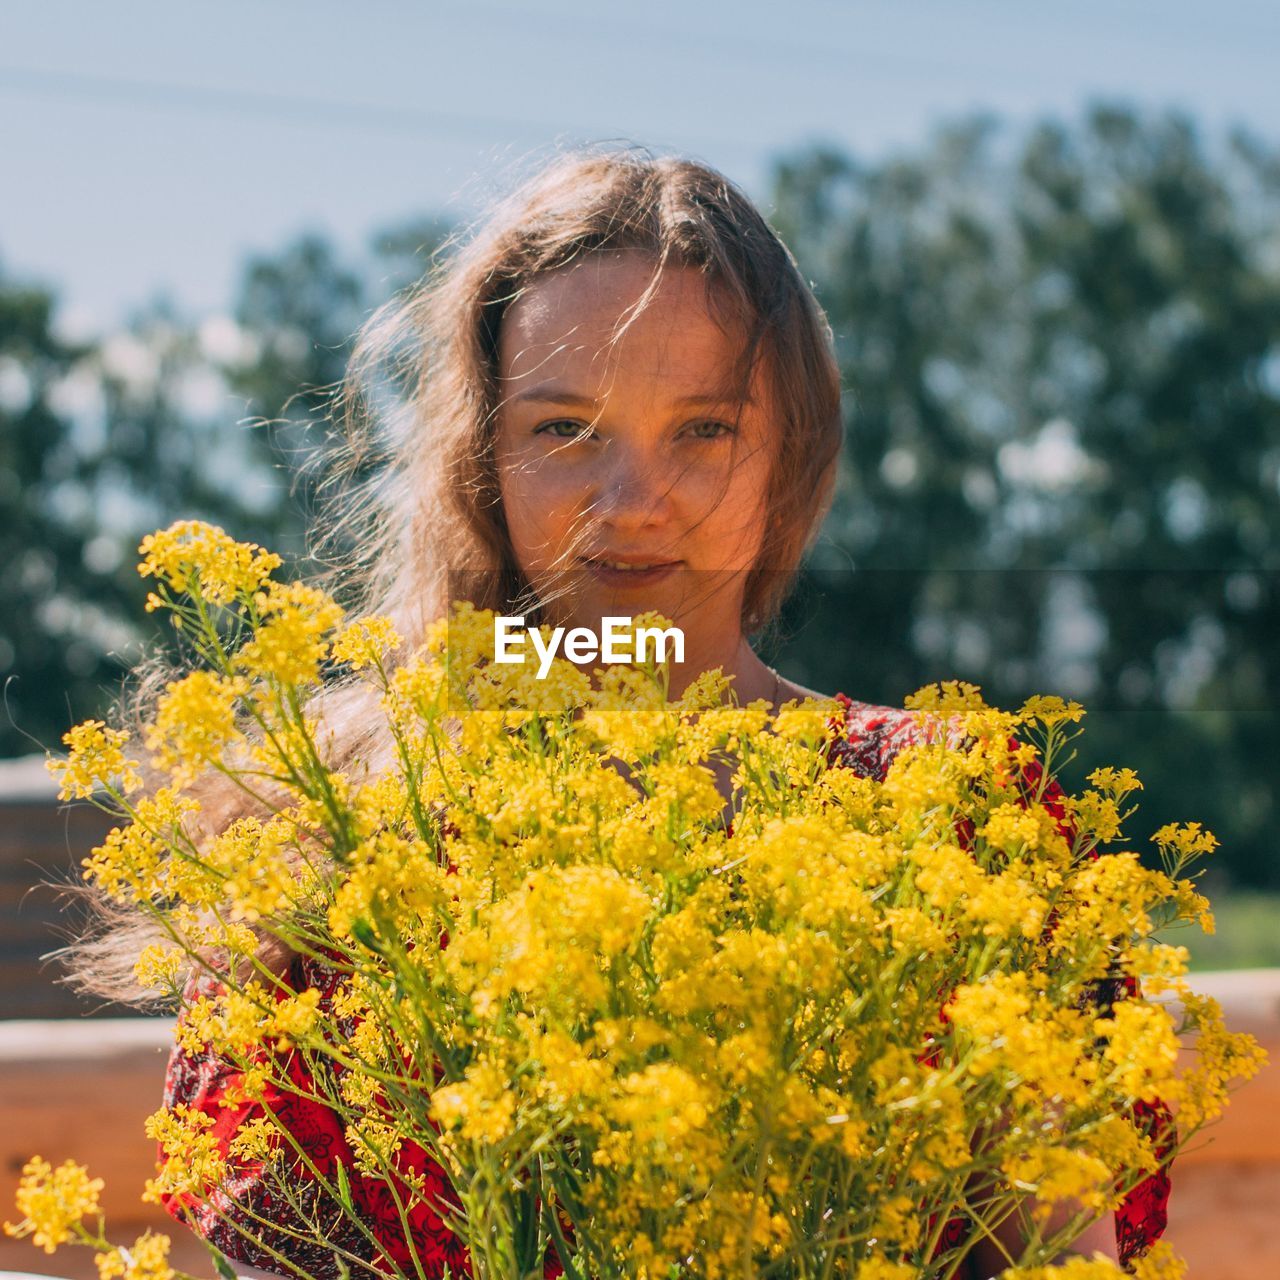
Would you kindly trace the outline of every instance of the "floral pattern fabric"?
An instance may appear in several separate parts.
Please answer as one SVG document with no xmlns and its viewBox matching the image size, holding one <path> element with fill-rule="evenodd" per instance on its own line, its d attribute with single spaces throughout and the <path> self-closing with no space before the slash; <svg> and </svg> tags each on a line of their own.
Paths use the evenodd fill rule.
<svg viewBox="0 0 1280 1280">
<path fill-rule="evenodd" d="M 225 1157 L 240 1128 L 270 1109 L 279 1119 L 301 1152 L 289 1198 L 281 1199 L 257 1160 L 234 1160 L 232 1176 L 206 1205 L 169 1196 L 164 1206 L 232 1258 L 265 1270 L 282 1270 L 282 1256 L 321 1280 L 335 1279 L 342 1273 L 335 1251 L 317 1244 L 311 1222 L 330 1227 L 329 1238 L 347 1259 L 384 1267 L 389 1259 L 410 1274 L 442 1277 L 447 1266 L 454 1278 L 471 1275 L 466 1247 L 441 1219 L 441 1208 L 458 1209 L 446 1172 L 420 1147 L 407 1143 L 397 1156 L 397 1172 L 420 1179 L 423 1194 L 411 1196 L 405 1181 L 359 1175 L 338 1114 L 323 1102 L 300 1054 L 292 1052 L 283 1059 L 289 1086 L 271 1085 L 260 1100 L 237 1099 L 238 1069 L 211 1050 L 193 1053 L 175 1045 L 166 1072 L 164 1103 L 168 1107 L 184 1104 L 213 1118 L 213 1132 Z M 863 776 L 883 780 L 896 753 L 920 737 L 914 714 L 903 709 L 864 703 L 836 694 L 839 710 L 826 751 L 829 766 L 851 768 Z M 1141 1256 L 1165 1231 L 1170 1183 L 1164 1168 L 1134 1187 L 1115 1213 L 1117 1249 L 1122 1264 Z M 286 977 L 292 989 L 317 988 L 326 1009 L 341 978 L 335 968 L 298 956 Z M 1147 1125 L 1162 1159 L 1177 1141 L 1170 1114 L 1162 1101 L 1134 1105 L 1135 1118 Z M 351 1199 L 365 1229 L 361 1230 L 324 1190 L 323 1181 L 332 1182 L 338 1163 L 347 1168 Z M 947 1221 L 936 1248 L 939 1253 L 965 1243 L 972 1223 L 962 1212 Z M 1102 984 L 1097 1003 L 1104 1016 L 1115 1000 L 1136 994 L 1136 982 L 1130 978 Z M 1073 834 L 1056 781 L 1041 799 L 1068 838 Z M 1042 767 L 1033 761 L 1022 770 L 1026 793 L 1034 794 Z M 551 1250 L 543 1268 L 547 1280 L 563 1276 L 563 1269 Z M 188 1000 L 213 988 L 207 976 L 190 984 Z M 405 1231 L 397 1201 L 403 1204 L 410 1231 Z M 242 1230 L 260 1238 L 260 1245 L 247 1240 Z"/>
</svg>

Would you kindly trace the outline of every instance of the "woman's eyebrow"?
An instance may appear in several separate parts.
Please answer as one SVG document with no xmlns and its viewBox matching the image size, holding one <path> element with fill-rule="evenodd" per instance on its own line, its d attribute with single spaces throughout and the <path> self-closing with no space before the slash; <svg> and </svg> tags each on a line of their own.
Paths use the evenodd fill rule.
<svg viewBox="0 0 1280 1280">
<path fill-rule="evenodd" d="M 557 384 L 548 383 L 524 390 L 510 397 L 509 403 L 535 402 L 565 406 L 574 405 L 599 406 L 599 401 L 591 397 L 581 395 Z M 725 405 L 739 402 L 737 398 L 710 394 L 693 394 L 674 398 L 672 404 L 684 407 L 698 405 Z M 754 405 L 754 400 L 748 396 L 739 401 L 744 405 Z"/>
</svg>

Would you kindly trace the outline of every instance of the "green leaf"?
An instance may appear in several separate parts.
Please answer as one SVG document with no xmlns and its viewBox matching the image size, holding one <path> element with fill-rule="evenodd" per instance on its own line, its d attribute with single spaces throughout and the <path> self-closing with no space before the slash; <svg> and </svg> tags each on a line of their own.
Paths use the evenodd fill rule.
<svg viewBox="0 0 1280 1280">
<path fill-rule="evenodd" d="M 350 1185 L 345 1165 L 339 1161 L 336 1165 L 336 1176 L 338 1188 L 339 1198 L 344 1208 L 351 1214 L 355 1212 L 351 1196 Z"/>
<path fill-rule="evenodd" d="M 222 1280 L 237 1280 L 237 1275 L 229 1260 L 222 1252 L 210 1246 L 210 1251 L 213 1257 L 215 1268 Z"/>
<path fill-rule="evenodd" d="M 353 937 L 369 950 L 379 955 L 383 954 L 383 949 L 370 923 L 362 918 L 353 922 L 351 930 Z"/>
</svg>

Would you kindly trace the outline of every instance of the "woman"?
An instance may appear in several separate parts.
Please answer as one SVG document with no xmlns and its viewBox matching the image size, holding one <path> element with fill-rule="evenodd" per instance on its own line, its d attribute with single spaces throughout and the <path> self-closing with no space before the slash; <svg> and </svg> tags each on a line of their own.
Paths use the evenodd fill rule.
<svg viewBox="0 0 1280 1280">
<path fill-rule="evenodd" d="M 840 379 L 827 322 L 792 258 L 749 201 L 719 174 L 695 162 L 589 149 L 560 157 L 493 209 L 468 241 L 437 265 L 416 292 L 376 317 L 357 348 L 345 399 L 357 460 L 367 459 L 369 393 L 389 357 L 410 391 L 384 476 L 367 507 L 375 515 L 361 611 L 391 615 L 410 652 L 426 626 L 459 594 L 504 614 L 597 627 L 605 617 L 657 609 L 683 628 L 686 652 L 672 670 L 672 697 L 707 668 L 722 667 L 742 701 L 821 697 L 781 677 L 759 658 L 748 640 L 773 618 L 830 504 L 841 440 Z M 332 1265 L 288 1233 L 289 1207 L 270 1202 L 250 1168 L 224 1195 L 219 1215 L 201 1210 L 197 1226 L 232 1256 L 263 1267 L 271 1255 L 248 1250 L 230 1223 L 277 1222 L 280 1253 L 317 1275 Z M 908 714 L 840 696 L 831 763 L 879 776 L 915 730 Z M 259 1104 L 224 1107 L 235 1074 L 212 1056 L 174 1050 L 165 1099 L 206 1110 L 227 1143 Z M 376 705 L 358 686 L 326 692 L 317 710 L 335 735 L 335 764 L 378 757 Z M 342 1152 L 342 1128 L 305 1096 L 280 1095 L 279 1108 L 303 1145 L 327 1158 Z M 1127 1258 L 1159 1236 L 1167 1183 L 1150 1180 L 1116 1217 Z M 412 1213 L 413 1242 L 427 1267 L 465 1269 L 465 1253 L 427 1203 Z M 967 1261 L 970 1275 L 993 1275 L 1021 1245 L 1007 1220 L 1001 1238 L 976 1241 Z M 1110 1217 L 1089 1226 L 1074 1249 L 1121 1258 Z M 387 1254 L 409 1265 L 397 1218 L 387 1218 L 382 1236 Z M 356 1187 L 371 1221 L 381 1221 L 377 1185 Z M 294 960 L 291 980 L 323 985 L 316 966 Z M 228 794 L 216 822 L 237 816 L 237 797 Z M 421 1167 L 445 1195 L 443 1174 Z M 349 538 L 349 522 L 323 532 Z"/>
</svg>

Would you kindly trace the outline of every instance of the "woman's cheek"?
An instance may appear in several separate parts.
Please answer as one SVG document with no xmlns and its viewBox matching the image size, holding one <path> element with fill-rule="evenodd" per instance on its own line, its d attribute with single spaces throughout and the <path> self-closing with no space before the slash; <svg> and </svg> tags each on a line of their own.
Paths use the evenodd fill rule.
<svg viewBox="0 0 1280 1280">
<path fill-rule="evenodd" d="M 714 485 L 718 517 L 746 531 L 758 524 L 763 524 L 767 502 L 768 472 L 748 460 L 727 475 L 722 474 L 715 478 Z"/>
<path fill-rule="evenodd" d="M 577 530 L 580 534 L 584 507 L 578 487 L 562 483 L 554 484 L 540 483 L 516 486 L 506 492 L 503 499 L 509 531 L 518 554 L 532 564 L 549 564 Z"/>
</svg>

